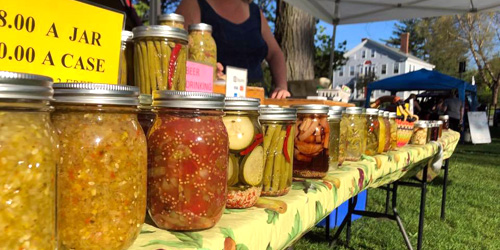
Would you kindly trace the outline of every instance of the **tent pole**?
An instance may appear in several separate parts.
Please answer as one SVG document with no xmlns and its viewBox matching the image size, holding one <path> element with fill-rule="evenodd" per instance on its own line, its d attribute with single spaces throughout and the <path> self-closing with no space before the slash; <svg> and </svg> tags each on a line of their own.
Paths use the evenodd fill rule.
<svg viewBox="0 0 500 250">
<path fill-rule="evenodd" d="M 333 75 L 334 67 L 333 67 L 335 60 L 335 48 L 336 32 L 337 26 L 339 22 L 338 13 L 340 0 L 335 0 L 334 9 L 334 17 L 332 21 L 333 25 L 332 39 L 331 44 L 331 50 L 329 67 L 329 71 L 330 87 L 333 87 L 333 83 L 334 73 Z"/>
<path fill-rule="evenodd" d="M 151 0 L 150 2 L 149 19 L 149 24 L 151 25 L 155 25 L 159 22 L 157 22 L 158 18 L 158 10 L 161 8 L 158 8 L 158 7 L 160 3 L 158 0 Z"/>
</svg>

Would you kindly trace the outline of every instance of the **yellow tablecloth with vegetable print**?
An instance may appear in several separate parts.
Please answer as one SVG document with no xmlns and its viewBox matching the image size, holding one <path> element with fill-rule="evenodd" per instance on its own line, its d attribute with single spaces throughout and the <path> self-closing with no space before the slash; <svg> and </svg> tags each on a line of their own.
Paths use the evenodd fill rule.
<svg viewBox="0 0 500 250">
<path fill-rule="evenodd" d="M 256 207 L 238 210 L 234 209 L 226 209 L 222 218 L 214 228 L 197 232 L 171 232 L 157 228 L 149 224 L 145 224 L 138 238 L 130 249 L 137 250 L 180 249 L 212 249 L 219 250 L 234 249 L 239 250 L 282 249 L 294 242 L 341 204 L 365 189 L 376 187 L 387 184 L 399 179 L 414 170 L 416 166 L 422 166 L 433 158 L 438 148 L 436 142 L 421 146 L 406 146 L 398 150 L 372 157 L 364 156 L 360 162 L 346 162 L 342 168 L 330 171 L 324 179 L 314 180 L 295 180 L 292 189 L 288 195 L 276 198 L 261 197 Z M 459 134 L 452 131 L 445 131 L 440 142 L 444 147 L 445 153 L 449 158 L 455 148 L 459 138 Z"/>
</svg>

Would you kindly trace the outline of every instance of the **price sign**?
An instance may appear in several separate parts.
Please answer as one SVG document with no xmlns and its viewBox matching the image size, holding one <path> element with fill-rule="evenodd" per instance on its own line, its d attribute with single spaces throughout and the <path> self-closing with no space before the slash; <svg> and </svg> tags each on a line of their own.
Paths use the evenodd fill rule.
<svg viewBox="0 0 500 250">
<path fill-rule="evenodd" d="M 124 22 L 124 14 L 119 12 L 110 10 L 74 0 L 53 0 L 49 1 L 31 0 L 4 0 L 0 6 L 0 70 L 37 74 L 49 76 L 53 78 L 55 82 L 91 82 L 116 84 L 118 78 L 121 41 L 121 33 Z"/>
<path fill-rule="evenodd" d="M 229 97 L 246 97 L 247 77 L 247 70 L 245 69 L 228 66 L 226 68 L 226 96 Z"/>
</svg>

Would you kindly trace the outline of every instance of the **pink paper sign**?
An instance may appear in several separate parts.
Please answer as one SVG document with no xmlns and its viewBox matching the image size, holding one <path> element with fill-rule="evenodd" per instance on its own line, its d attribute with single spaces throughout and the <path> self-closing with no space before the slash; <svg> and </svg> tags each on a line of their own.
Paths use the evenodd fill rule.
<svg viewBox="0 0 500 250">
<path fill-rule="evenodd" d="M 195 62 L 191 61 L 187 61 L 186 70 L 186 91 L 207 92 L 213 92 L 213 67 L 209 65 Z"/>
</svg>

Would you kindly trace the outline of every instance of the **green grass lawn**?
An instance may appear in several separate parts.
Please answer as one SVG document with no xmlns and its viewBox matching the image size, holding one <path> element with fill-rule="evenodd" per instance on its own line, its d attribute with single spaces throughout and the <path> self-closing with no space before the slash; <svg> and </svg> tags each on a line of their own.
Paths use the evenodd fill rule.
<svg viewBox="0 0 500 250">
<path fill-rule="evenodd" d="M 425 221 L 423 243 L 423 249 L 500 249 L 500 129 L 492 130 L 493 143 L 488 145 L 459 145 L 450 160 L 446 209 L 446 221 L 441 221 L 440 216 L 443 173 L 428 185 L 425 213 Z M 343 245 L 345 241 L 345 230 L 334 249 L 406 249 L 404 242 L 396 223 L 386 219 L 362 218 L 353 222 L 350 247 L 348 248 Z M 398 210 L 414 247 L 416 248 L 420 198 L 420 189 L 400 186 L 398 190 Z M 315 228 L 298 241 L 293 249 L 329 249 L 324 236 L 324 228 Z M 383 212 L 385 204 L 385 190 L 369 190 L 367 205 L 368 210 Z"/>
</svg>

